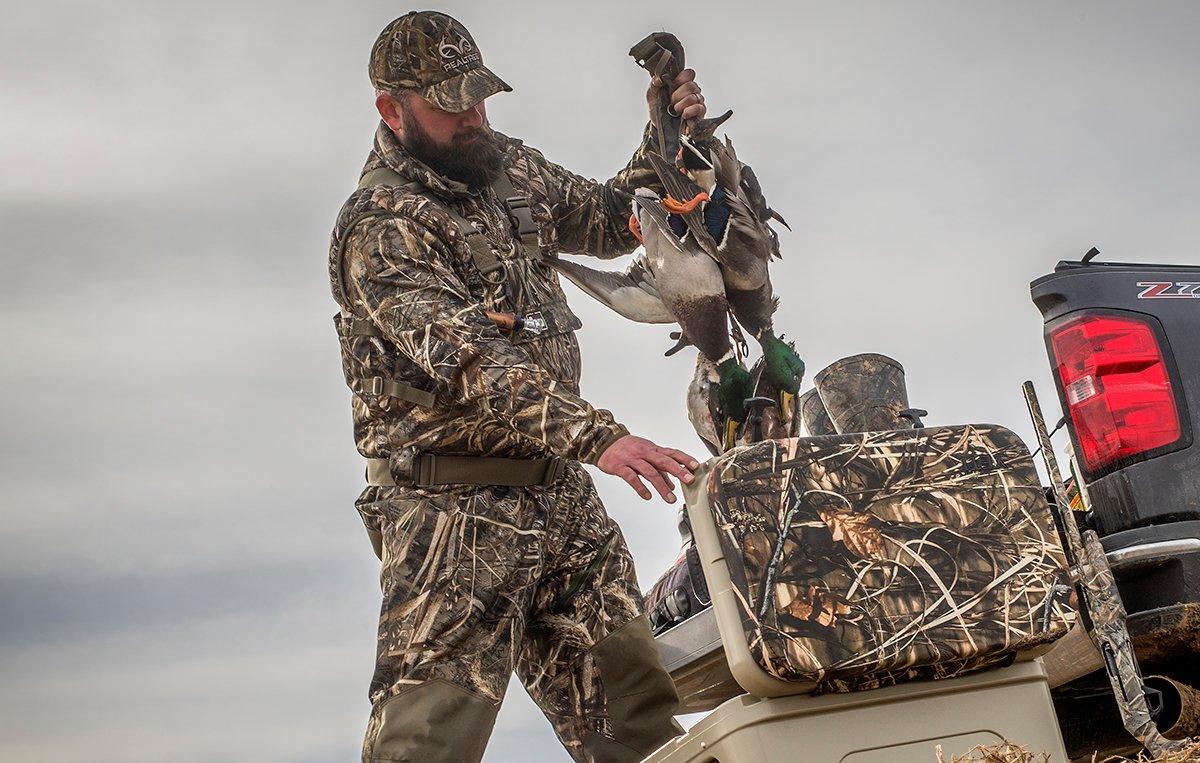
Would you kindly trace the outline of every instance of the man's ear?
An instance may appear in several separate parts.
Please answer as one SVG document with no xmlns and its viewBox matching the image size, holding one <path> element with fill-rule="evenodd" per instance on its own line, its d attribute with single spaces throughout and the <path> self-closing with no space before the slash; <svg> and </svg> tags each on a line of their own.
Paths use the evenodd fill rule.
<svg viewBox="0 0 1200 763">
<path fill-rule="evenodd" d="M 400 137 L 403 133 L 403 120 L 401 114 L 401 106 L 396 97 L 388 93 L 379 93 L 375 101 L 376 107 L 383 121 Z"/>
</svg>

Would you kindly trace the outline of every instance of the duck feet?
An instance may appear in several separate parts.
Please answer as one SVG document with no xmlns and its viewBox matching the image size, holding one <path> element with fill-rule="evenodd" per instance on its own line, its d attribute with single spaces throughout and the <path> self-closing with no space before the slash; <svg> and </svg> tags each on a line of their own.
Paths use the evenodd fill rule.
<svg viewBox="0 0 1200 763">
<path fill-rule="evenodd" d="M 805 369 L 805 364 L 795 351 L 791 344 L 785 342 L 770 331 L 765 329 L 759 337 L 759 342 L 762 349 L 767 378 L 778 389 L 794 394 L 798 392 Z"/>
<path fill-rule="evenodd" d="M 670 338 L 677 342 L 663 354 L 666 357 L 670 357 L 686 347 L 692 345 L 692 342 L 684 335 L 682 331 L 670 332 Z"/>
</svg>

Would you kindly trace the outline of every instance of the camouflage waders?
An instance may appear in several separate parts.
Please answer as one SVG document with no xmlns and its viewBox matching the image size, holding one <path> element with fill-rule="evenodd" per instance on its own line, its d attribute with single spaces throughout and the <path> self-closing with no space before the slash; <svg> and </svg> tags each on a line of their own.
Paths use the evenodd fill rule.
<svg viewBox="0 0 1200 763">
<path fill-rule="evenodd" d="M 574 759 L 582 761 L 637 761 L 674 735 L 675 688 L 663 668 L 641 608 L 632 562 L 617 525 L 607 515 L 585 470 L 573 463 L 553 486 L 520 488 L 460 486 L 436 488 L 369 487 L 357 505 L 365 521 L 382 536 L 382 607 L 376 668 L 370 691 L 373 707 L 364 748 L 364 761 L 480 760 L 511 674 L 515 671 Z"/>
<path fill-rule="evenodd" d="M 406 154 L 382 123 L 359 190 L 346 202 L 335 227 L 330 264 L 343 366 L 352 397 L 356 443 L 373 476 L 357 505 L 381 555 L 383 602 L 364 761 L 471 761 L 480 759 L 509 677 L 515 670 L 576 761 L 636 761 L 680 731 L 672 719 L 678 700 L 641 613 L 640 596 L 628 550 L 579 462 L 593 463 L 627 429 L 579 397 L 578 320 L 568 308 L 556 274 L 539 259 L 563 251 L 615 258 L 637 244 L 625 225 L 630 190 L 653 176 L 641 149 L 615 179 L 601 185 L 569 173 L 518 141 L 505 138 L 507 181 L 518 193 L 529 220 L 514 227 L 504 200 L 493 190 L 472 191 L 439 175 Z M 430 483 L 429 455 L 554 460 L 553 484 L 518 487 Z M 502 331 L 483 311 L 509 311 L 528 318 L 521 330 Z"/>
</svg>

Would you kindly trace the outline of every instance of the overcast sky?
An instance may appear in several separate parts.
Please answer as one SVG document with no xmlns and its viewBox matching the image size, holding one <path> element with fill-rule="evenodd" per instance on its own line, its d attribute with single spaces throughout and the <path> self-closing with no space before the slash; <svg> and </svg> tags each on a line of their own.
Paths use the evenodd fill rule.
<svg viewBox="0 0 1200 763">
<path fill-rule="evenodd" d="M 268 761 L 318 763 L 356 760 L 366 714 L 378 601 L 377 566 L 352 504 L 362 484 L 332 326 L 326 264 L 329 227 L 353 187 L 376 125 L 365 61 L 378 29 L 409 8 L 391 3 L 241 2 L 7 3 L 0 29 L 0 232 L 3 236 L 0 325 L 4 338 L 0 574 L 0 759 L 7 761 Z M 645 122 L 644 75 L 625 54 L 648 31 L 666 28 L 681 36 L 713 111 L 736 110 L 726 129 L 791 227 L 772 275 L 783 304 L 776 321 L 815 372 L 838 357 L 869 350 L 894 356 L 907 367 L 910 398 L 935 423 L 999 422 L 1030 438 L 1018 384 L 1031 376 L 1053 401 L 1037 313 L 1028 298 L 1028 281 L 1097 244 L 1106 259 L 1199 262 L 1200 4 L 1189 2 L 568 3 L 528 2 L 442 5 L 470 28 L 489 65 L 516 89 L 488 101 L 493 124 L 581 174 L 604 179 L 625 163 Z M 666 360 L 667 330 L 630 325 L 567 288 L 583 323 L 584 394 L 644 436 L 703 454 L 682 407 L 692 362 L 686 352 Z M 677 553 L 673 506 L 641 503 L 620 481 L 601 476 L 598 488 L 626 533 L 646 588 Z M 487 753 L 488 762 L 567 760 L 537 710 L 514 685 Z"/>
</svg>

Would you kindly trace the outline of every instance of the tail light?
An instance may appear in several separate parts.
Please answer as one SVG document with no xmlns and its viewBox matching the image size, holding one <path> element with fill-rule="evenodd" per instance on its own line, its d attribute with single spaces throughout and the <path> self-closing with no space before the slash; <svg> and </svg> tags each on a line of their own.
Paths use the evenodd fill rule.
<svg viewBox="0 0 1200 763">
<path fill-rule="evenodd" d="M 1086 471 L 1094 475 L 1108 467 L 1179 441 L 1183 434 L 1174 390 L 1164 354 L 1151 324 L 1137 317 L 1100 314 L 1072 319 L 1051 330 L 1050 341 L 1064 395 Z"/>
</svg>

